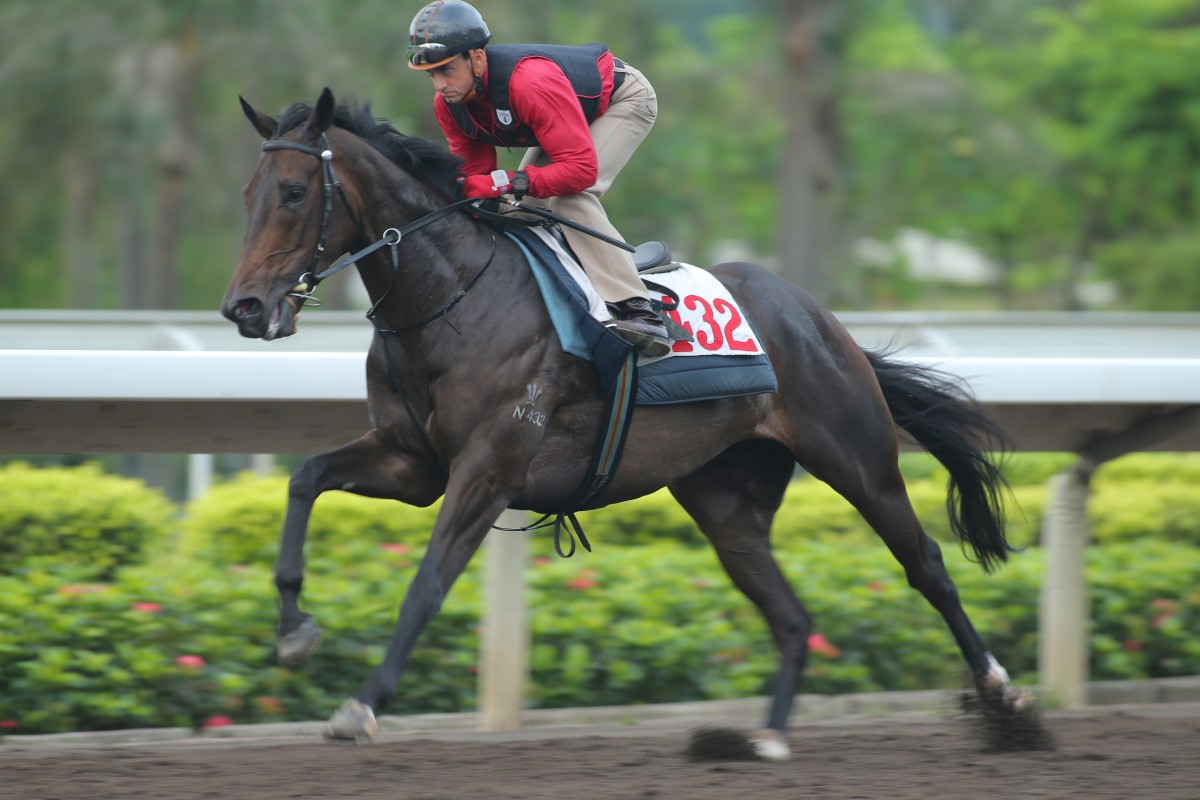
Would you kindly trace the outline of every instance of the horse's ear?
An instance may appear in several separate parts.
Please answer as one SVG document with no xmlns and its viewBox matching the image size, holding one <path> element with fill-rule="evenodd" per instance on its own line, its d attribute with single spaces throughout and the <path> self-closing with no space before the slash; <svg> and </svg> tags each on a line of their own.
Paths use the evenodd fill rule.
<svg viewBox="0 0 1200 800">
<path fill-rule="evenodd" d="M 277 120 L 253 108 L 244 98 L 239 95 L 239 100 L 243 111 L 245 115 L 261 136 L 265 139 L 271 139 L 277 128 Z"/>
<path fill-rule="evenodd" d="M 335 102 L 333 94 L 327 86 L 323 91 L 311 113 L 307 125 L 308 129 L 314 133 L 323 133 L 328 130 L 333 120 L 335 109 Z"/>
</svg>

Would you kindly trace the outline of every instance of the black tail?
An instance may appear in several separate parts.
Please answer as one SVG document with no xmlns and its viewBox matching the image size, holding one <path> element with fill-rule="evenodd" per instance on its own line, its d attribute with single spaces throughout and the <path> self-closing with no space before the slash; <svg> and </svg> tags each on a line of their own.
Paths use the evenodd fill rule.
<svg viewBox="0 0 1200 800">
<path fill-rule="evenodd" d="M 979 410 L 969 392 L 955 379 L 929 367 L 888 359 L 888 353 L 864 351 L 878 379 L 893 420 L 940 462 L 950 473 L 947 508 L 953 530 L 964 546 L 969 545 L 979 563 L 989 573 L 1013 551 L 1005 536 L 1005 516 L 1001 496 L 1009 487 L 990 452 L 1007 450 L 1008 441 L 1003 431 Z"/>
</svg>

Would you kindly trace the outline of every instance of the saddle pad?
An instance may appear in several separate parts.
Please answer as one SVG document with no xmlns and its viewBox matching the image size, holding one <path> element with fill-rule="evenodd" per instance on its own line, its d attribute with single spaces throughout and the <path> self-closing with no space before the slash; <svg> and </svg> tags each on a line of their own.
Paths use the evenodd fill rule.
<svg viewBox="0 0 1200 800">
<path fill-rule="evenodd" d="M 678 269 L 653 274 L 651 283 L 669 288 L 679 298 L 678 308 L 665 312 L 693 336 L 693 342 L 676 341 L 669 356 L 639 366 L 638 405 L 660 405 L 763 393 L 775 393 L 778 388 L 776 376 L 758 336 L 726 287 L 709 272 L 688 264 L 681 264 Z M 674 301 L 669 295 L 663 294 L 658 298 L 668 304 Z"/>
<path fill-rule="evenodd" d="M 680 296 L 680 308 L 669 314 L 693 333 L 695 342 L 676 342 L 670 355 L 638 366 L 636 405 L 665 405 L 778 391 L 775 373 L 749 320 L 744 318 L 724 285 L 707 271 L 685 264 L 680 269 L 653 275 L 654 282 L 668 287 Z M 612 339 L 622 341 L 600 323 L 611 318 L 582 269 L 565 252 L 550 233 L 539 228 L 528 229 L 514 228 L 505 232 L 523 251 L 536 278 L 564 351 L 597 363 L 604 377 L 606 363 L 614 359 Z"/>
</svg>

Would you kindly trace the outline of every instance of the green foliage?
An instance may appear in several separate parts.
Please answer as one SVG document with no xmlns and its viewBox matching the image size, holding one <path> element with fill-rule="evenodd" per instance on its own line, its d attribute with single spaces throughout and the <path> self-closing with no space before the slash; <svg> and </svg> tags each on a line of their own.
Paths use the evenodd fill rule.
<svg viewBox="0 0 1200 800">
<path fill-rule="evenodd" d="M 625 503 L 579 514 L 578 519 L 590 541 L 599 546 L 616 545 L 623 546 L 649 544 L 661 541 L 671 541 L 690 547 L 706 547 L 707 541 L 692 519 L 678 504 L 667 489 L 662 489 L 647 496 Z"/>
<path fill-rule="evenodd" d="M 156 726 L 199 726 L 215 715 L 250 722 L 321 719 L 357 688 L 380 657 L 394 622 L 396 603 L 413 577 L 418 553 L 402 555 L 363 544 L 342 562 L 314 556 L 308 576 L 305 608 L 316 615 L 327 634 L 320 651 L 297 671 L 274 665 L 275 600 L 265 566 L 218 569 L 193 561 L 165 571 L 159 564 L 126 569 L 110 584 L 86 583 L 71 569 L 30 571 L 20 577 L 0 577 L 0 720 L 13 720 L 21 733 Z M 637 547 L 603 546 L 595 555 L 565 560 L 536 556 L 527 577 L 533 641 L 530 704 L 535 708 L 739 698 L 764 693 L 777 662 L 764 622 L 725 577 L 712 552 L 663 543 Z M 941 619 L 906 583 L 902 570 L 882 546 L 866 548 L 851 542 L 810 542 L 779 555 L 781 567 L 815 616 L 815 631 L 805 693 L 961 687 L 964 683 L 962 661 Z M 1200 619 L 1200 551 L 1147 539 L 1089 551 L 1088 573 L 1093 605 L 1093 680 L 1200 674 L 1200 651 L 1191 635 Z M 468 710 L 474 705 L 478 646 L 479 565 L 470 567 L 421 638 L 390 714 Z M 1041 553 L 1032 549 L 991 577 L 947 551 L 947 564 L 978 630 L 1019 682 L 1031 681 L 1035 667 Z"/>
<path fill-rule="evenodd" d="M 1194 268 L 1200 257 L 1200 236 L 1189 230 L 1144 237 L 1133 237 L 1101 248 L 1097 254 L 1099 271 L 1118 285 L 1131 306 L 1136 309 L 1158 311 L 1189 311 L 1200 308 L 1200 272 Z"/>
<path fill-rule="evenodd" d="M 275 601 L 271 571 L 287 493 L 285 478 L 242 475 L 188 506 L 178 544 L 169 531 L 170 505 L 135 482 L 104 476 L 93 466 L 57 470 L 11 465 L 0 476 L 0 518 L 17 525 L 31 547 L 101 518 L 122 533 L 123 558 L 92 551 L 85 559 L 31 554 L 0 580 L 0 720 L 14 720 L 20 732 L 201 725 L 214 716 L 253 722 L 323 718 L 353 691 L 382 656 L 400 601 L 418 566 L 435 512 L 333 492 L 321 497 L 312 519 L 304 604 L 327 632 L 321 650 L 299 671 L 274 664 Z M 527 580 L 533 632 L 531 706 L 550 707 L 718 699 L 763 694 L 777 665 L 768 633 L 755 608 L 732 586 L 712 550 L 666 491 L 583 516 L 596 553 L 557 560 L 547 530 L 534 532 Z M 814 616 L 816 629 L 805 692 L 820 693 L 956 687 L 963 683 L 961 659 L 943 623 L 908 583 L 901 568 L 848 503 L 815 478 L 792 482 L 774 532 L 776 559 Z M 1200 650 L 1191 634 L 1200 622 L 1200 554 L 1194 486 L 1200 478 L 1200 455 L 1144 455 L 1118 458 L 1095 473 L 1090 518 L 1097 543 L 1087 553 L 1092 599 L 1092 677 L 1096 680 L 1200 674 Z M 1045 478 L 1070 464 L 1059 456 L 1022 455 L 1008 464 L 1021 514 L 1012 511 L 1011 539 L 1025 548 L 992 577 L 966 561 L 946 522 L 944 474 L 922 458 L 906 458 L 912 502 L 928 533 L 937 540 L 969 614 L 993 651 L 1019 680 L 1031 681 L 1035 668 L 1042 554 L 1036 544 L 1045 505 Z M 465 572 L 414 652 L 394 712 L 460 711 L 474 706 L 480 603 L 480 563 Z M 58 513 L 55 523 L 11 522 L 31 507 Z"/>
<path fill-rule="evenodd" d="M 1189 231 L 1200 208 L 1200 92 L 1193 65 L 1200 62 L 1200 34 L 1189 0 L 971 3 L 892 0 L 826 3 L 814 52 L 797 55 L 785 3 L 741 4 L 728 0 L 529 4 L 500 0 L 485 9 L 497 41 L 603 41 L 645 72 L 657 89 L 661 111 L 654 131 L 604 201 L 611 217 L 630 239 L 666 238 L 680 256 L 704 265 L 736 248 L 771 263 L 784 210 L 807 202 L 783 178 L 782 151 L 798 119 L 811 119 L 830 140 L 832 162 L 818 169 L 839 240 L 826 254 L 855 304 L 1041 307 L 1062 301 L 1056 284 L 1077 280 L 1082 266 L 1097 262 L 1136 308 L 1198 308 Z M 246 181 L 256 143 L 235 102 L 239 93 L 266 111 L 313 98 L 328 84 L 339 98 L 366 101 L 405 132 L 439 140 L 426 79 L 405 70 L 395 52 L 407 14 L 380 0 L 335 7 L 324 0 L 214 0 L 204 3 L 60 0 L 54 4 L 7 3 L 0 11 L 0 152 L 5 176 L 25 190 L 0 196 L 0 306 L 114 306 L 146 304 L 137 286 L 153 261 L 168 273 L 153 299 L 180 307 L 211 308 L 225 285 L 244 219 L 234 188 Z M 913 277 L 904 261 L 864 275 L 849 245 L 864 236 L 887 241 L 903 228 L 917 228 L 970 243 L 999 266 L 998 286 L 952 291 Z M 336 53 L 313 70 L 298 66 L 310 52 Z M 794 103 L 812 103 L 811 114 L 787 115 Z"/>
<path fill-rule="evenodd" d="M 13 574 L 40 564 L 68 564 L 93 579 L 107 579 L 121 566 L 141 561 L 146 543 L 167 539 L 176 509 L 159 491 L 147 487 L 141 482 L 101 472 L 94 464 L 65 469 L 40 469 L 18 462 L 0 466 L 0 574 Z"/>
<path fill-rule="evenodd" d="M 183 525 L 182 553 L 220 565 L 272 563 L 277 550 L 288 498 L 288 478 L 280 476 L 265 477 L 244 473 L 216 487 L 190 504 Z M 307 539 L 311 552 L 334 556 L 361 543 L 388 544 L 423 547 L 432 530 L 440 502 L 424 509 L 333 491 L 319 496 L 310 520 Z"/>
<path fill-rule="evenodd" d="M 1195 485 L 1200 484 L 1200 453 L 1133 453 L 1106 463 L 1097 471 L 1093 479 L 1093 488 L 1102 489 L 1127 481 L 1148 481 L 1164 483 L 1179 482 Z"/>
</svg>

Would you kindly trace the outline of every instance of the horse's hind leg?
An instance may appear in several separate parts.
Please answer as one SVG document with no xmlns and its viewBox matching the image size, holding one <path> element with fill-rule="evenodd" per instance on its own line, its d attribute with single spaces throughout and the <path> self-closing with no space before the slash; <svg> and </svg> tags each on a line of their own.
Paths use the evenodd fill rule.
<svg viewBox="0 0 1200 800">
<path fill-rule="evenodd" d="M 898 463 L 898 445 L 890 419 L 863 412 L 856 427 L 841 429 L 854 431 L 853 435 L 814 449 L 819 457 L 801 460 L 802 465 L 837 491 L 853 505 L 881 538 L 905 571 L 909 585 L 919 591 L 944 619 L 959 647 L 982 697 L 1012 707 L 1022 700 L 1012 687 L 1007 672 L 991 654 L 963 608 L 957 589 L 946 568 L 938 544 L 925 533 L 912 508 Z"/>
<path fill-rule="evenodd" d="M 312 508 L 318 496 L 326 491 L 336 489 L 373 497 L 401 500 L 416 505 L 427 505 L 441 495 L 442 487 L 440 476 L 431 473 L 419 463 L 386 449 L 375 433 L 371 432 L 341 448 L 305 459 L 293 471 L 289 484 L 289 497 L 275 573 L 275 581 L 280 600 L 280 618 L 277 647 L 279 661 L 287 666 L 302 663 L 317 649 L 321 631 L 311 616 L 300 609 L 299 602 L 303 581 L 305 540 Z"/>
<path fill-rule="evenodd" d="M 755 735 L 755 751 L 762 757 L 780 759 L 789 757 L 785 735 L 788 719 L 807 657 L 808 639 L 812 626 L 811 619 L 781 571 L 770 549 L 769 529 L 794 471 L 794 459 L 787 450 L 774 443 L 756 442 L 735 446 L 695 473 L 670 485 L 669 489 L 713 544 L 721 563 L 736 586 L 756 605 L 768 624 L 780 656 L 780 665 L 775 680 L 766 729 Z"/>
</svg>

